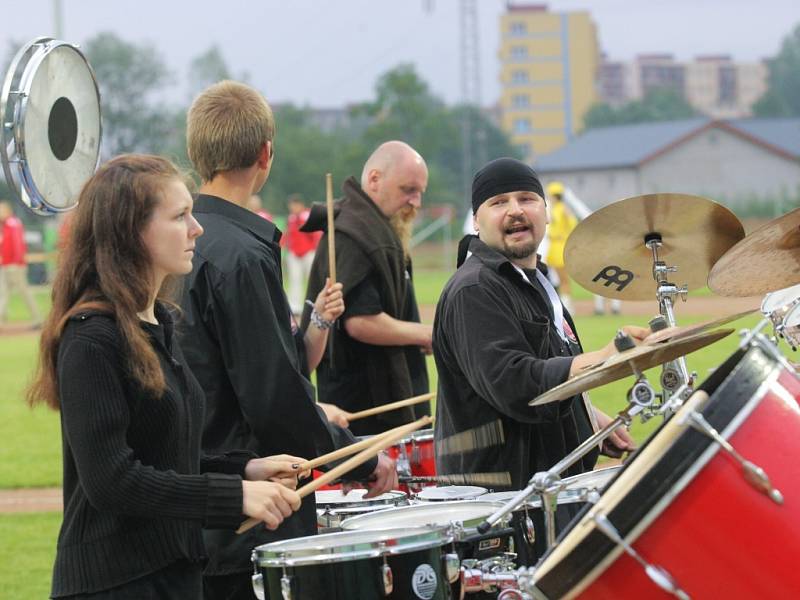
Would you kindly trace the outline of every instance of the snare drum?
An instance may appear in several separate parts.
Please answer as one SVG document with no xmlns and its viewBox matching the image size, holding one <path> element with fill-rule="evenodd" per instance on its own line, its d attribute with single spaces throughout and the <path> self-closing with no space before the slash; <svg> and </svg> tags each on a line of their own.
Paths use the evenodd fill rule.
<svg viewBox="0 0 800 600">
<path fill-rule="evenodd" d="M 738 350 L 699 387 L 706 395 L 696 392 L 633 456 L 599 499 L 543 558 L 533 576 L 536 598 L 672 598 L 682 592 L 692 598 L 800 598 L 800 572 L 795 561 L 800 552 L 800 458 L 800 380 L 779 352 L 768 340 L 759 336 L 746 347 Z M 721 447 L 727 443 L 744 459 L 763 469 L 773 488 L 751 473 L 748 477 L 738 458 Z M 717 441 L 704 422 L 719 432 Z"/>
<path fill-rule="evenodd" d="M 408 499 L 406 493 L 399 491 L 391 491 L 369 499 L 363 498 L 369 491 L 362 489 L 355 489 L 344 495 L 341 490 L 319 490 L 315 492 L 318 520 L 318 527 L 320 532 L 324 532 L 334 528 L 338 528 L 344 519 L 359 515 L 387 509 L 408 504 Z"/>
<path fill-rule="evenodd" d="M 544 514 L 541 510 L 541 498 L 533 495 L 527 502 L 513 512 L 511 523 L 516 536 L 515 540 L 520 564 L 533 566 L 547 550 Z M 597 501 L 592 497 L 595 493 L 598 498 L 600 493 L 623 467 L 619 465 L 595 470 L 563 479 L 564 488 L 557 496 L 557 506 L 573 505 L 575 514 L 584 503 Z M 505 504 L 517 495 L 520 491 L 505 491 L 486 494 L 479 500 L 497 502 Z M 557 523 L 564 529 L 569 526 L 567 522 L 561 523 L 557 518 Z"/>
<path fill-rule="evenodd" d="M 417 502 L 443 502 L 465 500 L 474 500 L 486 494 L 488 490 L 485 488 L 477 486 L 444 486 L 436 487 L 432 486 L 423 489 L 414 495 Z"/>
<path fill-rule="evenodd" d="M 800 346 L 800 304 L 796 304 L 786 315 L 779 329 L 775 330 L 784 338 L 794 351 Z"/>
<path fill-rule="evenodd" d="M 412 433 L 409 437 L 404 438 L 388 448 L 387 452 L 392 459 L 396 461 L 398 473 L 402 475 L 415 476 L 435 476 L 434 437 L 433 429 L 425 429 Z"/>
<path fill-rule="evenodd" d="M 390 529 L 374 531 L 350 531 L 297 538 L 258 546 L 251 555 L 254 567 L 253 586 L 257 597 L 262 600 L 266 596 L 272 600 L 288 599 L 367 600 L 389 599 L 400 600 L 418 599 L 427 600 L 447 600 L 451 598 L 450 585 L 458 576 L 458 563 L 455 557 L 446 555 L 443 550 L 452 540 L 451 534 L 443 527 L 408 527 L 401 529 Z"/>
<path fill-rule="evenodd" d="M 800 285 L 796 285 L 790 287 L 772 292 L 766 295 L 763 300 L 761 306 L 761 311 L 763 315 L 771 320 L 776 332 L 779 333 L 785 318 L 792 309 L 800 303 Z"/>
</svg>

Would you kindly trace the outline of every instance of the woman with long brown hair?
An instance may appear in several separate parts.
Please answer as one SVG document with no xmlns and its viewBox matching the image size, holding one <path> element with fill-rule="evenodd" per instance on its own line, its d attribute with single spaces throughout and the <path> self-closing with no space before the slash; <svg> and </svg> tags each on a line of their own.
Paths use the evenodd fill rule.
<svg viewBox="0 0 800 600">
<path fill-rule="evenodd" d="M 60 531 L 51 594 L 58 598 L 201 598 L 201 561 L 205 557 L 200 528 L 236 528 L 244 515 L 257 517 L 273 530 L 301 504 L 295 490 L 298 458 L 286 455 L 257 459 L 247 451 L 212 457 L 200 455 L 204 402 L 203 391 L 186 365 L 173 333 L 174 308 L 164 295 L 171 279 L 191 271 L 194 242 L 203 230 L 192 214 L 192 197 L 174 165 L 155 156 L 124 155 L 104 164 L 83 188 L 53 286 L 52 309 L 42 332 L 39 367 L 27 394 L 30 404 L 43 403 L 61 412 L 64 467 L 64 520 Z"/>
</svg>

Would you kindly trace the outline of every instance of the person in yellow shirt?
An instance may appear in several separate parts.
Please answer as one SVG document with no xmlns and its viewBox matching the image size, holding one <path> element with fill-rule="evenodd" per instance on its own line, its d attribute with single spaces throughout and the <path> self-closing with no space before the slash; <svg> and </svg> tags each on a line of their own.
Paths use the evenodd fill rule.
<svg viewBox="0 0 800 600">
<path fill-rule="evenodd" d="M 563 199 L 564 195 L 564 187 L 562 183 L 555 181 L 549 184 L 547 188 L 547 198 L 552 201 L 550 208 L 550 217 L 547 232 L 550 243 L 545 263 L 550 267 L 555 269 L 560 281 L 559 294 L 565 307 L 571 312 L 573 308 L 570 294 L 571 290 L 570 279 L 565 267 L 564 256 L 564 250 L 567 239 L 578 223 L 577 219 L 565 203 Z"/>
</svg>

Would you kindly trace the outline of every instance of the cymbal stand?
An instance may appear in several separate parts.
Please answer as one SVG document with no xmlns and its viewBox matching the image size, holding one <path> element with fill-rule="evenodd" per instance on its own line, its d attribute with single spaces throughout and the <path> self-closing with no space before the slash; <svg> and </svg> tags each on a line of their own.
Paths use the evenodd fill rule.
<svg viewBox="0 0 800 600">
<path fill-rule="evenodd" d="M 637 380 L 628 392 L 628 405 L 622 410 L 607 425 L 585 440 L 571 452 L 548 470 L 535 473 L 525 488 L 519 492 L 478 526 L 478 533 L 485 533 L 497 522 L 526 502 L 529 497 L 536 495 L 541 498 L 544 515 L 547 549 L 555 545 L 556 531 L 555 514 L 558 494 L 563 488 L 563 483 L 559 475 L 600 444 L 620 425 L 630 426 L 634 416 L 641 415 L 643 422 L 656 414 L 651 408 L 657 395 L 655 391 L 641 372 L 632 364 Z"/>
<path fill-rule="evenodd" d="M 659 312 L 666 319 L 668 327 L 676 326 L 676 322 L 673 309 L 678 295 L 685 303 L 688 293 L 688 289 L 685 285 L 680 287 L 668 281 L 668 273 L 677 272 L 678 266 L 668 266 L 659 257 L 659 249 L 664 245 L 660 233 L 651 233 L 646 235 L 644 240 L 645 246 L 653 253 L 653 277 L 657 284 L 657 297 L 659 304 Z M 676 390 L 687 384 L 691 385 L 693 380 L 690 376 L 684 358 L 682 357 L 662 365 L 661 384 L 663 392 L 662 403 L 667 403 Z"/>
</svg>

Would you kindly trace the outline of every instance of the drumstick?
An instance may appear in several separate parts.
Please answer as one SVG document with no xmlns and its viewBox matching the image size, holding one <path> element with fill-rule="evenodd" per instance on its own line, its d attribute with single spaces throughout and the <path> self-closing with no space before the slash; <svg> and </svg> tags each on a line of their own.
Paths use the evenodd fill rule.
<svg viewBox="0 0 800 600">
<path fill-rule="evenodd" d="M 509 472 L 487 472 L 483 473 L 455 474 L 429 476 L 404 476 L 399 478 L 401 483 L 414 484 L 432 483 L 442 485 L 469 485 L 485 487 L 503 486 L 508 487 L 512 485 L 511 477 Z"/>
<path fill-rule="evenodd" d="M 371 445 L 343 463 L 297 490 L 298 495 L 302 498 L 314 492 L 319 488 L 362 464 L 408 434 L 432 422 L 431 417 L 426 416 L 408 424 L 394 429 L 391 434 L 381 437 Z M 260 519 L 249 518 L 236 530 L 237 534 L 244 533 L 259 523 Z"/>
<path fill-rule="evenodd" d="M 328 254 L 330 285 L 336 283 L 336 267 L 335 246 L 334 233 L 335 235 L 333 196 L 333 192 L 332 173 L 326 173 L 326 193 L 327 215 Z"/>
<path fill-rule="evenodd" d="M 396 429 L 391 429 L 374 436 L 367 438 L 313 459 L 303 462 L 298 465 L 298 471 L 303 471 L 316 468 L 342 458 L 353 454 L 376 443 L 380 439 L 393 433 Z"/>
<path fill-rule="evenodd" d="M 398 401 L 352 413 L 347 416 L 348 421 L 352 421 L 382 413 L 408 406 L 414 405 L 431 399 L 436 396 L 434 392 L 425 394 Z"/>
</svg>

